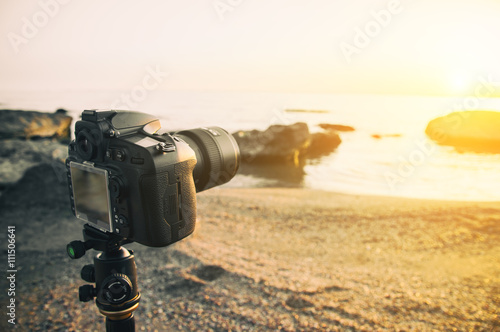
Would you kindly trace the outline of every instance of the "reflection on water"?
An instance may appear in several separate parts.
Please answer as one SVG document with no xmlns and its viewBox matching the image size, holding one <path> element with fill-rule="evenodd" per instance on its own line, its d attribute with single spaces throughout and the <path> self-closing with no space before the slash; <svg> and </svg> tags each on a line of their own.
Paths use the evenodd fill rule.
<svg viewBox="0 0 500 332">
<path fill-rule="evenodd" d="M 273 187 L 277 186 L 282 187 L 303 187 L 305 174 L 303 163 L 297 166 L 290 165 L 264 164 L 266 165 L 250 163 L 248 164 L 241 164 L 237 175 L 250 176 L 257 179 L 254 180 L 256 186 Z M 237 177 L 234 181 L 238 181 Z M 256 180 L 260 178 L 260 181 Z"/>
</svg>

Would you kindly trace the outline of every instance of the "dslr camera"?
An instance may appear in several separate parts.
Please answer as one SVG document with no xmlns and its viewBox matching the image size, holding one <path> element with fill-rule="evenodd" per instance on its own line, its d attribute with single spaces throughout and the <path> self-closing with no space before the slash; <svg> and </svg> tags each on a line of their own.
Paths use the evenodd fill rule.
<svg viewBox="0 0 500 332">
<path fill-rule="evenodd" d="M 232 179 L 238 170 L 240 159 L 239 147 L 233 137 L 227 131 L 218 127 L 200 128 L 169 133 L 160 133 L 160 121 L 154 116 L 137 112 L 113 110 L 85 110 L 75 125 L 75 139 L 69 145 L 69 153 L 66 163 L 71 204 L 74 215 L 99 231 L 152 247 L 164 247 L 184 238 L 194 231 L 196 219 L 196 193 L 225 183 Z"/>
</svg>

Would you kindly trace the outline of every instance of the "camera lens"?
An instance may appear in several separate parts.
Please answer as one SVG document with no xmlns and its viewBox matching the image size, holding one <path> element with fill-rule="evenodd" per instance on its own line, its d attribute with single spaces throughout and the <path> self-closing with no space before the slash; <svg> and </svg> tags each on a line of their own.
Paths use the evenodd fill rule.
<svg viewBox="0 0 500 332">
<path fill-rule="evenodd" d="M 232 179 L 239 168 L 240 156 L 239 148 L 233 136 L 223 129 L 219 127 L 211 127 L 207 128 L 200 128 L 181 131 L 173 134 L 186 142 L 195 151 L 197 162 L 193 175 L 197 192 L 199 192 L 225 183 Z"/>
</svg>

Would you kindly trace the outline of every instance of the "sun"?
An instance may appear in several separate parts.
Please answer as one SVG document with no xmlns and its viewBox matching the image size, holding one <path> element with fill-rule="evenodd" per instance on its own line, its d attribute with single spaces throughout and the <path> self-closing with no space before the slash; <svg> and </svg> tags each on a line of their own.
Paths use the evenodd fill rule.
<svg viewBox="0 0 500 332">
<path fill-rule="evenodd" d="M 449 84 L 451 92 L 455 94 L 461 94 L 465 93 L 469 90 L 470 86 L 470 77 L 464 73 L 455 73 L 450 76 L 449 80 Z"/>
</svg>

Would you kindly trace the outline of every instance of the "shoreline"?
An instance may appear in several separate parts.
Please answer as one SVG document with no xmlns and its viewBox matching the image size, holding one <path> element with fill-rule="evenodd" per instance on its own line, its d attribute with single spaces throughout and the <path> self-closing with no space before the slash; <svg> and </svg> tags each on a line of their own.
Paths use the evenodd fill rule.
<svg viewBox="0 0 500 332">
<path fill-rule="evenodd" d="M 278 186 L 280 185 L 272 186 L 273 185 L 265 186 L 253 186 L 249 187 L 237 186 L 232 186 L 231 183 L 226 184 L 221 187 L 215 187 L 214 190 L 253 190 L 251 189 L 275 191 L 278 192 L 282 190 L 288 191 L 289 190 L 293 191 L 296 190 L 309 192 L 316 195 L 323 193 L 324 195 L 341 196 L 346 196 L 354 198 L 380 199 L 386 201 L 394 200 L 411 201 L 418 201 L 423 203 L 427 202 L 431 203 L 464 203 L 493 204 L 498 203 L 500 209 L 500 200 L 457 200 L 453 199 L 431 198 L 410 197 L 404 196 L 375 194 L 365 193 L 358 193 L 334 191 L 323 189 L 311 188 L 299 186 Z M 203 192 L 196 195 L 204 194 L 206 192 Z"/>
<path fill-rule="evenodd" d="M 497 202 L 457 202 L 340 194 L 307 189 L 269 188 L 214 188 L 198 194 L 197 223 L 194 234 L 166 248 L 150 248 L 135 244 L 125 246 L 135 251 L 142 299 L 136 314 L 138 329 L 201 330 L 206 329 L 243 331 L 258 330 L 311 331 L 420 330 L 447 329 L 491 331 L 500 326 L 500 207 Z M 103 320 L 91 303 L 83 304 L 77 301 L 77 287 L 85 283 L 78 276 L 81 267 L 91 261 L 93 253 L 78 261 L 70 261 L 63 252 L 67 242 L 81 237 L 82 224 L 70 214 L 63 199 L 52 206 L 35 201 L 30 211 L 22 208 L 23 198 L 9 209 L 0 208 L 2 226 L 7 222 L 18 225 L 16 234 L 19 245 L 19 302 L 23 303 L 18 312 L 19 324 L 26 329 L 67 329 L 71 331 L 103 328 Z M 16 189 L 20 194 L 29 189 L 22 182 Z M 40 219 L 29 220 L 32 213 L 43 215 Z"/>
<path fill-rule="evenodd" d="M 258 165 L 254 163 L 241 164 L 239 178 L 233 179 L 232 183 L 240 186 L 265 187 L 276 185 L 290 187 L 304 187 L 330 191 L 339 191 L 350 194 L 381 195 L 398 195 L 420 199 L 430 195 L 436 197 L 431 199 L 446 200 L 449 196 L 453 200 L 461 200 L 466 197 L 465 201 L 500 201 L 500 196 L 489 183 L 498 181 L 497 170 L 500 154 L 472 155 L 453 153 L 432 142 L 421 141 L 425 136 L 424 131 L 417 137 L 404 135 L 398 138 L 388 137 L 376 140 L 370 137 L 370 132 L 361 126 L 358 131 L 340 134 L 345 139 L 334 152 L 321 158 L 308 160 L 298 168 L 284 167 L 279 164 Z M 78 119 L 78 114 L 71 110 L 69 114 L 73 117 L 72 128 Z M 228 122 L 239 130 L 246 126 L 233 121 Z M 335 119 L 317 119 L 318 122 L 331 122 Z M 184 128 L 187 124 L 181 121 L 177 124 Z M 31 151 L 24 158 L 33 159 Z M 201 123 L 192 123 L 192 127 L 201 126 Z M 0 160 L 9 168 L 9 161 Z M 258 128 L 259 124 L 255 123 L 249 128 Z M 170 120 L 162 123 L 167 126 L 171 125 Z M 312 119 L 295 119 L 306 122 Z M 434 186 L 436 182 L 442 183 L 439 187 Z M 437 173 L 435 169 L 442 169 Z M 420 173 L 426 175 L 421 178 Z M 360 149 L 361 142 L 364 147 Z"/>
</svg>

